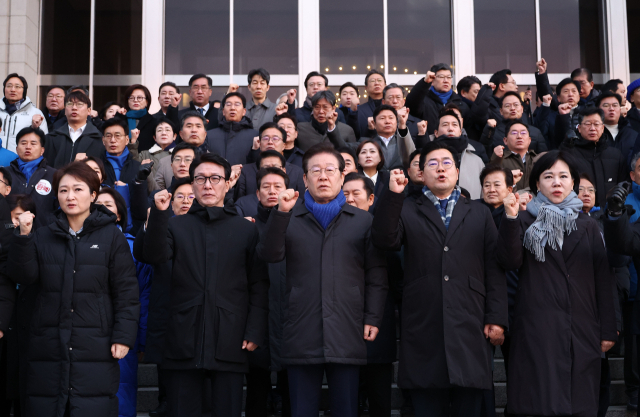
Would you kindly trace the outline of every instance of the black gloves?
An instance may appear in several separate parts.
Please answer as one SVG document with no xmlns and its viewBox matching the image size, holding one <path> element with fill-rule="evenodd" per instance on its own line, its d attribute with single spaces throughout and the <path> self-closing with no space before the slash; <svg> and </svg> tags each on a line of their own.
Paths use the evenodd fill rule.
<svg viewBox="0 0 640 417">
<path fill-rule="evenodd" d="M 625 202 L 630 189 L 630 184 L 627 182 L 622 182 L 617 185 L 608 193 L 607 200 L 607 214 L 614 217 L 618 217 L 624 212 L 625 206 Z"/>
<path fill-rule="evenodd" d="M 135 179 L 136 182 L 140 183 L 146 181 L 146 180 L 150 174 L 155 161 L 151 161 L 151 162 L 141 165 Z"/>
</svg>

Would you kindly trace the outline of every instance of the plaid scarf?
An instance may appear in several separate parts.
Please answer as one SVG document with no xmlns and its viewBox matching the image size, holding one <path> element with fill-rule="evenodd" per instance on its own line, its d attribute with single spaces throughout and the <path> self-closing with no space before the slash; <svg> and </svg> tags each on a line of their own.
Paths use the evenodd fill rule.
<svg viewBox="0 0 640 417">
<path fill-rule="evenodd" d="M 448 229 L 453 211 L 458 200 L 461 194 L 460 188 L 457 184 L 451 194 L 446 201 L 447 201 L 446 208 L 443 208 L 438 198 L 425 186 L 423 190 L 424 195 L 432 202 L 438 211 L 447 231 Z"/>
</svg>

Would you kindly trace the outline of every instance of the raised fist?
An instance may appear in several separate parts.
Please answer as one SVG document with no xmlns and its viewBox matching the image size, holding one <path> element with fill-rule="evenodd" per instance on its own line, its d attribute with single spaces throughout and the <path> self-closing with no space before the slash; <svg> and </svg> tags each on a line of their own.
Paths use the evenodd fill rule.
<svg viewBox="0 0 640 417">
<path fill-rule="evenodd" d="M 234 92 L 237 92 L 238 88 L 239 90 L 239 85 L 234 83 L 231 83 L 229 86 L 228 91 L 227 89 L 227 94 Z"/>
<path fill-rule="evenodd" d="M 130 142 L 131 144 L 135 144 L 140 134 L 140 130 L 136 128 L 134 129 L 132 129 L 130 133 L 131 135 Z"/>
<path fill-rule="evenodd" d="M 517 193 L 510 193 L 503 201 L 504 208 L 506 214 L 513 217 L 517 216 L 519 211 L 520 195 Z"/>
<path fill-rule="evenodd" d="M 299 192 L 292 189 L 288 189 L 281 192 L 278 197 L 278 210 L 282 212 L 289 212 L 295 205 L 297 201 L 299 196 Z"/>
<path fill-rule="evenodd" d="M 154 195 L 154 201 L 157 209 L 163 211 L 168 209 L 170 205 L 171 201 L 172 194 L 170 193 L 169 193 L 166 189 L 159 192 Z"/>
<path fill-rule="evenodd" d="M 500 145 L 499 145 L 495 147 L 493 151 L 494 153 L 497 157 L 502 158 L 504 154 L 504 146 Z"/>
<path fill-rule="evenodd" d="M 33 225 L 33 221 L 36 216 L 29 211 L 27 211 L 19 215 L 19 219 L 18 217 L 20 232 L 21 235 L 26 235 L 30 234 Z"/>
<path fill-rule="evenodd" d="M 42 115 L 38 114 L 34 114 L 32 117 L 32 127 L 35 128 L 39 128 L 44 119 L 44 118 Z"/>
<path fill-rule="evenodd" d="M 291 89 L 287 91 L 287 100 L 289 104 L 294 104 L 297 94 L 297 90 L 295 89 Z"/>
<path fill-rule="evenodd" d="M 288 110 L 288 106 L 285 102 L 281 102 L 276 106 L 275 111 L 276 115 L 279 116 L 287 112 Z"/>
<path fill-rule="evenodd" d="M 424 136 L 427 132 L 428 121 L 423 120 L 417 123 L 418 131 L 418 135 L 420 136 Z"/>
<path fill-rule="evenodd" d="M 433 72 L 432 71 L 428 71 L 424 79 L 427 84 L 431 84 L 435 79 L 436 74 Z"/>
<path fill-rule="evenodd" d="M 488 119 L 487 121 L 487 125 L 491 128 L 495 128 L 497 124 L 497 123 L 495 119 Z"/>
<path fill-rule="evenodd" d="M 546 95 L 542 97 L 542 101 L 543 105 L 548 106 L 550 106 L 552 100 L 552 96 L 549 94 Z"/>
<path fill-rule="evenodd" d="M 541 60 L 536 62 L 536 64 L 537 70 L 539 75 L 546 73 L 547 69 L 547 64 L 545 59 L 543 58 L 541 58 Z"/>
<path fill-rule="evenodd" d="M 560 104 L 558 107 L 559 114 L 564 115 L 570 114 L 571 108 L 572 110 L 572 105 L 569 103 L 563 103 L 565 104 Z"/>
<path fill-rule="evenodd" d="M 401 193 L 404 191 L 405 187 L 408 183 L 408 180 L 401 169 L 395 169 L 391 171 L 389 183 L 389 187 L 390 191 L 397 193 Z"/>
</svg>

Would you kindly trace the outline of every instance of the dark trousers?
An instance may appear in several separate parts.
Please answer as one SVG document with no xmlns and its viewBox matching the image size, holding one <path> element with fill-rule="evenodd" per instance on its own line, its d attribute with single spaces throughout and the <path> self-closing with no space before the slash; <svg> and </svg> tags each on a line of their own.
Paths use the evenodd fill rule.
<svg viewBox="0 0 640 417">
<path fill-rule="evenodd" d="M 292 414 L 291 409 L 291 404 L 289 386 L 288 371 L 285 369 L 277 372 L 276 394 L 280 396 L 282 404 L 282 417 L 291 417 Z"/>
<path fill-rule="evenodd" d="M 611 380 L 609 362 L 607 357 L 601 359 L 601 375 L 599 395 L 599 403 L 597 417 L 605 417 L 610 404 L 610 392 Z"/>
<path fill-rule="evenodd" d="M 624 345 L 624 377 L 626 394 L 631 398 L 638 396 L 638 391 L 640 384 L 640 377 L 638 371 L 638 337 L 631 333 L 633 316 L 633 301 L 627 301 L 622 306 L 622 312 L 624 335 L 623 339 Z"/>
<path fill-rule="evenodd" d="M 483 394 L 483 390 L 473 388 L 453 387 L 444 389 L 428 389 L 412 390 L 412 398 L 416 417 L 479 417 L 481 413 L 481 409 Z"/>
<path fill-rule="evenodd" d="M 391 391 L 393 379 L 393 364 L 368 364 L 360 368 L 360 386 L 364 393 L 368 401 L 369 409 L 369 415 L 372 417 L 389 417 L 391 414 Z"/>
<path fill-rule="evenodd" d="M 317 365 L 289 365 L 287 368 L 289 380 L 292 413 L 293 417 L 318 417 L 322 385 L 323 375 L 326 370 L 329 390 L 331 417 L 353 417 L 358 415 L 358 392 L 359 366 L 355 365 L 333 364 L 319 364 Z"/>
<path fill-rule="evenodd" d="M 166 370 L 162 369 L 160 365 L 157 365 L 158 383 L 158 402 L 161 403 L 167 401 L 167 392 L 168 378 L 168 374 Z"/>
<path fill-rule="evenodd" d="M 271 373 L 269 370 L 258 367 L 250 367 L 250 371 L 246 376 L 247 383 L 246 392 L 246 398 L 245 413 L 246 417 L 267 417 L 268 413 L 267 412 L 268 400 L 271 389 Z"/>
<path fill-rule="evenodd" d="M 240 417 L 242 412 L 244 373 L 197 370 L 166 370 L 169 376 L 168 391 L 168 404 L 171 411 L 171 417 L 188 417 L 201 416 L 203 412 L 203 387 L 209 377 L 211 381 L 211 389 L 212 417 Z"/>
</svg>

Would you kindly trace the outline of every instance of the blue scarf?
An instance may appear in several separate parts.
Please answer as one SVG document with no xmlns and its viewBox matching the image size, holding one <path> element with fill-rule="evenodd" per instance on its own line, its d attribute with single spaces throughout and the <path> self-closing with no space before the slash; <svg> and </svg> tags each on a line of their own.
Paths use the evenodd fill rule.
<svg viewBox="0 0 640 417">
<path fill-rule="evenodd" d="M 443 104 L 446 105 L 449 99 L 451 98 L 453 91 L 452 89 L 450 90 L 446 93 L 442 93 L 435 90 L 433 86 L 431 86 L 430 89 L 435 95 L 439 97 Z"/>
<path fill-rule="evenodd" d="M 436 197 L 427 187 L 423 187 L 423 192 L 426 197 L 432 202 L 438 211 L 447 231 L 451 220 L 453 211 L 460 197 L 461 193 L 460 187 L 456 185 L 450 196 L 445 200 L 443 201 Z"/>
<path fill-rule="evenodd" d="M 43 159 L 42 156 L 37 159 L 29 162 L 25 162 L 20 159 L 17 159 L 18 166 L 21 172 L 25 175 L 27 183 L 28 183 L 33 173 L 37 170 L 38 166 Z"/>
<path fill-rule="evenodd" d="M 146 107 L 145 109 L 139 110 L 134 111 L 132 110 L 127 111 L 126 116 L 128 120 L 128 124 L 129 130 L 128 134 L 131 139 L 131 130 L 136 128 L 136 121 L 144 116 L 148 113 Z"/>
<path fill-rule="evenodd" d="M 333 200 L 326 204 L 317 204 L 308 191 L 305 192 L 305 206 L 325 230 L 331 222 L 339 213 L 346 202 L 346 199 L 342 190 L 338 194 Z"/>
<path fill-rule="evenodd" d="M 120 174 L 123 166 L 126 161 L 129 155 L 129 151 L 125 146 L 123 153 L 119 156 L 112 155 L 107 152 L 106 157 L 112 166 L 115 172 L 116 180 L 120 181 Z"/>
</svg>

